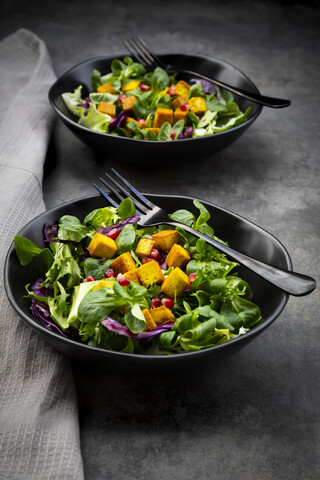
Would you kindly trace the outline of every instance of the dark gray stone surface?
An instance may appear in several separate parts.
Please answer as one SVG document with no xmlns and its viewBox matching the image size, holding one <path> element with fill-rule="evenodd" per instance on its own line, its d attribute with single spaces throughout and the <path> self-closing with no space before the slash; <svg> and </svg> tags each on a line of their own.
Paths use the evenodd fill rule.
<svg viewBox="0 0 320 480">
<path fill-rule="evenodd" d="M 44 194 L 47 208 L 94 192 L 91 183 L 107 169 L 115 166 L 144 192 L 187 195 L 212 202 L 243 215 L 271 232 L 283 242 L 291 255 L 295 269 L 319 279 L 319 195 L 320 183 L 319 160 L 319 57 L 319 2 L 231 1 L 163 1 L 158 7 L 150 2 L 68 2 L 50 2 L 4 1 L 1 38 L 21 27 L 29 28 L 46 41 L 57 75 L 84 59 L 105 54 L 124 54 L 121 40 L 139 31 L 158 53 L 171 51 L 199 53 L 224 59 L 244 71 L 258 86 L 263 93 L 292 99 L 292 106 L 282 110 L 264 109 L 257 121 L 244 136 L 226 150 L 193 165 L 180 164 L 163 167 L 159 165 L 128 166 L 116 158 L 105 160 L 75 138 L 60 122 L 55 123 L 54 144 L 47 161 Z M 168 372 L 147 377 L 127 376 L 73 364 L 79 397 L 82 449 L 87 479 L 181 479 L 257 480 L 286 479 L 295 480 L 320 478 L 319 435 L 319 290 L 312 294 L 303 298 L 291 298 L 285 310 L 272 327 L 243 350 L 223 362 L 213 364 L 202 370 L 172 375 Z"/>
</svg>

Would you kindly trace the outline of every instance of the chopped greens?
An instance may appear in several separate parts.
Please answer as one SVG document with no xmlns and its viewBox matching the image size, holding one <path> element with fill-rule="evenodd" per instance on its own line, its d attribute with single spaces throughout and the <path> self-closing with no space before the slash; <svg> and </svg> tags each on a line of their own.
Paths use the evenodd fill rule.
<svg viewBox="0 0 320 480">
<path fill-rule="evenodd" d="M 38 260 L 43 277 L 33 280 L 34 286 L 26 285 L 26 296 L 31 302 L 31 312 L 37 322 L 46 328 L 66 337 L 99 348 L 130 353 L 161 355 L 197 351 L 224 343 L 243 335 L 262 319 L 259 307 L 251 301 L 252 293 L 249 284 L 239 277 L 235 271 L 237 264 L 206 242 L 184 231 L 183 225 L 174 230 L 168 226 L 138 228 L 137 222 L 139 218 L 131 200 L 127 197 L 118 208 L 106 207 L 92 211 L 82 220 L 70 215 L 62 216 L 57 225 L 44 225 L 46 235 L 45 248 L 39 247 L 30 240 L 20 236 L 15 237 L 16 254 L 22 266 Z M 192 227 L 212 238 L 216 238 L 213 228 L 209 225 L 210 215 L 205 206 L 195 199 L 194 204 L 199 211 L 198 217 L 187 210 L 178 210 L 170 215 L 171 219 Z M 159 76 L 155 88 L 162 88 L 163 79 Z"/>
<path fill-rule="evenodd" d="M 203 80 L 194 78 L 188 82 L 181 80 L 177 81 L 174 75 L 168 75 L 166 71 L 158 67 L 152 72 L 147 72 L 141 64 L 133 61 L 130 57 L 126 57 L 121 60 L 116 59 L 111 62 L 111 72 L 103 75 L 98 71 L 94 70 L 91 77 L 92 91 L 86 97 L 83 92 L 83 86 L 79 85 L 73 92 L 64 92 L 62 97 L 67 107 L 78 119 L 79 124 L 95 131 L 120 136 L 152 141 L 170 141 L 180 139 L 201 137 L 225 131 L 243 123 L 248 119 L 252 107 L 247 108 L 245 112 L 240 111 L 239 107 L 235 102 L 231 93 Z"/>
</svg>

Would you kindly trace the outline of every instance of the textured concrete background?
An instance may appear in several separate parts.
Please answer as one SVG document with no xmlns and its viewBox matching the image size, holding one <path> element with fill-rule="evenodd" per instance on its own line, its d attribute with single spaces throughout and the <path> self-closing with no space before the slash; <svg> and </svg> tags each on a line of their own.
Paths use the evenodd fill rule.
<svg viewBox="0 0 320 480">
<path fill-rule="evenodd" d="M 252 79 L 263 93 L 292 99 L 292 106 L 282 110 L 265 109 L 250 130 L 228 149 L 186 168 L 181 163 L 163 168 L 159 165 L 128 166 L 115 159 L 104 160 L 72 135 L 60 122 L 56 124 L 53 147 L 47 160 L 44 193 L 47 208 L 94 192 L 91 183 L 106 169 L 115 166 L 144 192 L 188 195 L 213 202 L 246 217 L 271 232 L 283 242 L 291 255 L 295 269 L 319 279 L 319 192 L 320 186 L 319 163 L 319 89 L 320 83 L 319 2 L 233 1 L 162 1 L 158 7 L 150 2 L 68 1 L 4 1 L 0 34 L 1 38 L 20 27 L 29 28 L 47 42 L 57 76 L 84 59 L 105 54 L 124 54 L 121 40 L 139 31 L 156 51 L 199 53 L 223 59 L 235 65 Z M 320 478 L 319 433 L 319 289 L 305 298 L 291 298 L 285 310 L 271 328 L 243 350 L 224 362 L 216 363 L 200 371 L 172 375 L 168 372 L 144 378 L 125 376 L 73 364 L 79 395 L 82 447 L 87 479 L 178 479 L 261 480 L 282 479 L 295 480 Z"/>
</svg>

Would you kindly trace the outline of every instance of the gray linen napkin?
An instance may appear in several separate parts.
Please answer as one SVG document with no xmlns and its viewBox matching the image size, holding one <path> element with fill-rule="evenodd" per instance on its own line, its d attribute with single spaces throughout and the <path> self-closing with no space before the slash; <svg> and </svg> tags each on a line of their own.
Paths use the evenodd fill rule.
<svg viewBox="0 0 320 480">
<path fill-rule="evenodd" d="M 15 234 L 30 220 L 45 209 L 42 197 L 42 184 L 43 166 L 52 125 L 51 109 L 47 100 L 48 89 L 55 79 L 48 53 L 44 43 L 28 30 L 21 29 L 0 42 L 0 256 L 0 473 L 0 479 L 75 479 L 80 480 L 84 477 L 80 449 L 78 415 L 74 383 L 68 361 L 49 346 L 20 319 L 8 302 L 2 282 L 5 256 Z"/>
</svg>

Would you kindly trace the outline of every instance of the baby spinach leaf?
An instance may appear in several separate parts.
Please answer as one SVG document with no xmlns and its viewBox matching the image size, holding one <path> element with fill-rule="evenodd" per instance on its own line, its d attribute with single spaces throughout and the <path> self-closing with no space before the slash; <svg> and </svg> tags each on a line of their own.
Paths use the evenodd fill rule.
<svg viewBox="0 0 320 480">
<path fill-rule="evenodd" d="M 161 127 L 158 136 L 158 140 L 163 141 L 171 140 L 172 127 L 171 126 L 169 123 L 170 122 L 165 122 Z"/>
<path fill-rule="evenodd" d="M 123 200 L 120 204 L 118 208 L 118 215 L 120 219 L 120 220 L 124 220 L 130 217 L 136 213 L 136 210 L 131 198 L 128 197 Z"/>
<path fill-rule="evenodd" d="M 95 280 L 99 280 L 103 279 L 106 272 L 110 267 L 112 260 L 101 261 L 96 259 L 91 258 L 87 258 L 84 263 L 84 272 L 86 277 L 88 276 L 92 276 Z"/>
<path fill-rule="evenodd" d="M 190 212 L 187 210 L 181 209 L 176 211 L 172 214 L 169 214 L 169 218 L 174 221 L 183 223 L 184 224 L 190 226 L 192 226 L 195 221 L 195 216 Z"/>
<path fill-rule="evenodd" d="M 144 330 L 144 329 L 146 325 L 146 321 L 141 309 L 139 305 L 135 304 L 129 308 L 125 314 L 124 319 L 125 323 L 128 327 L 133 333 L 138 333 Z"/>
<path fill-rule="evenodd" d="M 19 261 L 22 266 L 28 265 L 35 256 L 40 255 L 43 249 L 39 247 L 32 241 L 24 237 L 16 235 L 14 238 L 15 246 L 16 253 Z"/>
<path fill-rule="evenodd" d="M 118 248 L 119 254 L 125 253 L 126 252 L 130 252 L 136 239 L 136 231 L 133 225 L 126 225 L 120 232 L 119 236 L 117 237 L 116 242 Z"/>
</svg>

